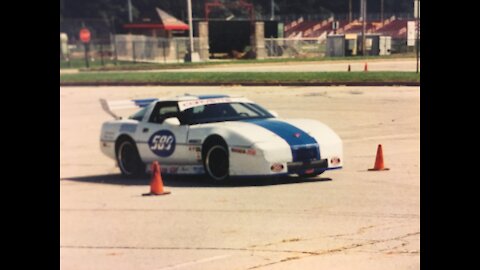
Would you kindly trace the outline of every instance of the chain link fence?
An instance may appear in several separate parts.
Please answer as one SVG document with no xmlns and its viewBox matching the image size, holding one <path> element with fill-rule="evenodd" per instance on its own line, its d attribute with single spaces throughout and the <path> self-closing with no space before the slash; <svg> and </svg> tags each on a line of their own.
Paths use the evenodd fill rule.
<svg viewBox="0 0 480 270">
<path fill-rule="evenodd" d="M 91 67 L 95 66 L 118 65 L 136 63 L 183 63 L 189 47 L 189 38 L 174 38 L 170 39 L 131 35 L 117 35 L 109 39 L 92 39 L 89 45 L 86 46 L 80 41 L 68 44 L 68 48 L 67 53 L 60 53 L 60 68 L 81 68 L 86 66 L 86 57 Z M 267 58 L 318 58 L 326 56 L 327 44 L 326 38 L 304 38 L 300 39 L 284 38 L 267 38 L 265 41 L 265 49 Z M 391 54 L 415 53 L 415 40 L 409 42 L 407 39 L 391 39 L 391 47 L 383 49 Z M 199 38 L 194 38 L 194 50 L 199 52 Z M 87 56 L 84 55 L 87 49 Z"/>
<path fill-rule="evenodd" d="M 177 63 L 184 62 L 185 56 L 188 52 L 189 48 L 189 38 L 178 37 L 169 39 L 167 38 L 161 38 L 133 35 L 116 35 L 114 40 L 115 42 L 116 51 L 118 60 L 138 62 L 170 63 Z M 198 52 L 200 48 L 199 45 L 199 38 L 193 38 L 194 47 L 194 51 Z"/>
<path fill-rule="evenodd" d="M 67 44 L 60 44 L 60 68 L 76 68 L 85 67 L 87 60 L 89 65 L 90 66 L 97 66 L 111 64 L 117 64 L 117 61 L 115 53 L 115 48 L 113 43 L 111 43 L 111 39 L 92 39 L 89 44 L 85 45 L 85 44 L 78 40 L 74 42 L 70 42 Z"/>
<path fill-rule="evenodd" d="M 269 38 L 265 40 L 265 47 L 268 58 L 312 58 L 325 57 L 327 48 L 327 38 L 301 38 L 297 39 L 293 38 Z M 414 53 L 416 40 L 408 40 L 405 38 L 392 38 L 390 44 L 381 44 L 384 46 L 389 46 L 384 48 L 378 48 L 379 55 L 390 54 L 401 54 Z"/>
<path fill-rule="evenodd" d="M 80 40 L 66 44 L 60 45 L 60 68 L 81 68 L 87 66 L 87 60 L 89 67 L 93 66 L 116 65 L 130 63 L 181 63 L 185 61 L 185 55 L 189 52 L 189 38 L 179 37 L 170 39 L 166 38 L 159 38 L 136 35 L 112 35 L 112 37 L 107 39 L 92 39 L 86 47 Z M 194 38 L 194 51 L 199 52 L 199 38 Z"/>
<path fill-rule="evenodd" d="M 321 57 L 325 56 L 326 44 L 326 38 L 304 38 L 300 39 L 278 38 L 266 38 L 265 41 L 265 47 L 268 57 L 286 58 L 311 57 Z"/>
<path fill-rule="evenodd" d="M 189 47 L 189 39 L 185 37 L 164 38 L 147 36 L 116 34 L 114 21 L 99 19 L 60 19 L 60 26 L 61 38 L 60 45 L 60 68 L 81 68 L 86 66 L 88 61 L 90 66 L 131 64 L 132 63 L 183 63 Z M 327 39 L 326 35 L 331 32 L 327 31 L 319 37 L 312 38 L 308 37 L 284 38 L 265 38 L 265 50 L 268 58 L 291 58 L 326 57 Z M 411 34 L 404 33 L 410 31 L 408 27 L 403 29 L 401 35 L 389 32 L 396 32 L 391 29 L 380 34 L 392 37 L 389 53 L 394 54 L 414 53 L 417 41 L 412 39 L 408 40 L 407 36 L 411 38 Z M 79 40 L 79 32 L 82 27 L 86 27 L 90 30 L 92 38 L 90 44 L 86 46 Z M 319 16 L 306 16 L 300 18 L 307 20 L 322 20 L 330 18 L 331 14 Z M 274 18 L 282 20 L 286 26 L 292 20 L 298 21 L 299 15 L 291 15 L 290 17 Z M 412 19 L 412 14 L 395 14 L 397 20 L 408 20 Z M 199 38 L 194 38 L 194 50 L 199 53 L 200 49 Z M 335 15 L 335 20 L 340 20 L 348 18 L 344 15 Z M 384 14 L 383 18 L 390 18 L 390 14 Z M 377 19 L 378 15 L 369 19 Z"/>
<path fill-rule="evenodd" d="M 87 46 L 80 41 L 64 43 L 60 45 L 60 68 L 78 68 L 111 65 L 117 65 L 137 63 L 183 63 L 189 48 L 189 39 L 185 37 L 178 37 L 169 39 L 136 35 L 112 35 L 111 37 L 100 39 L 92 39 Z M 327 37 L 321 37 L 319 38 L 265 38 L 265 49 L 267 58 L 318 58 L 327 56 Z M 392 38 L 388 48 L 379 48 L 381 55 L 386 54 L 398 54 L 415 53 L 415 48 L 416 40 L 408 40 L 405 38 Z M 200 47 L 200 38 L 194 38 L 194 50 L 199 53 Z"/>
</svg>

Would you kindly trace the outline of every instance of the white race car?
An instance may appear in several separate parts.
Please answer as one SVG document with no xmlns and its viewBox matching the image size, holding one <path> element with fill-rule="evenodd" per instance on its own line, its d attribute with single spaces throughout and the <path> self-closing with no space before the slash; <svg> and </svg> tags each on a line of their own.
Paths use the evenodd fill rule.
<svg viewBox="0 0 480 270">
<path fill-rule="evenodd" d="M 343 162 L 342 141 L 334 131 L 319 121 L 303 119 L 278 119 L 276 113 L 263 108 L 246 98 L 221 95 L 204 95 L 196 96 L 188 94 L 169 99 L 144 99 L 120 101 L 111 101 L 101 100 L 102 108 L 116 119 L 105 122 L 101 127 L 100 145 L 102 152 L 109 157 L 116 160 L 123 176 L 136 176 L 146 173 L 151 167 L 146 165 L 156 160 L 160 163 L 162 174 L 207 174 L 212 180 L 225 181 L 231 177 L 242 176 L 277 176 L 294 174 L 304 177 L 312 177 L 329 170 L 342 168 Z M 126 120 L 118 116 L 113 111 L 128 108 L 142 108 Z"/>
</svg>

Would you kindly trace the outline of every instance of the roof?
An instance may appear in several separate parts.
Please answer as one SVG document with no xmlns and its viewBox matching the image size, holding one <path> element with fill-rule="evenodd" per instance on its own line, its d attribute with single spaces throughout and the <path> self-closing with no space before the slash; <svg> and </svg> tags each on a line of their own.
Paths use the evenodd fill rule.
<svg viewBox="0 0 480 270">
<path fill-rule="evenodd" d="M 204 105 L 224 103 L 239 102 L 244 102 L 251 103 L 251 101 L 243 97 L 238 96 L 220 95 L 199 95 L 197 96 L 185 95 L 177 97 L 179 109 L 182 111 L 191 108 Z"/>
<path fill-rule="evenodd" d="M 230 95 L 219 94 L 199 95 L 192 95 L 187 93 L 187 94 L 166 98 L 154 98 L 136 99 L 130 100 L 140 107 L 144 107 L 147 106 L 151 103 L 157 101 L 191 101 L 208 100 L 212 101 L 227 100 L 231 101 L 236 100 L 249 100 L 245 98 L 245 97 L 237 95 L 234 96 Z"/>
<path fill-rule="evenodd" d="M 176 97 L 180 99 L 179 100 L 199 99 L 206 99 L 221 98 L 225 98 L 232 97 L 229 95 L 219 94 L 201 95 L 194 95 L 186 94 L 182 96 L 178 96 Z"/>
<path fill-rule="evenodd" d="M 138 99 L 124 100 L 108 101 L 104 99 L 100 99 L 100 102 L 104 111 L 111 115 L 116 119 L 119 119 L 119 116 L 114 113 L 113 111 L 129 109 L 133 109 L 144 108 L 154 103 L 158 102 L 171 101 L 178 102 L 178 106 L 181 111 L 198 106 L 213 104 L 236 102 L 254 103 L 246 98 L 239 96 L 233 96 L 220 94 L 200 95 L 194 95 L 186 94 L 182 96 L 177 96 L 173 98 L 164 98 L 160 99 L 156 98 L 150 98 Z"/>
<path fill-rule="evenodd" d="M 185 23 L 164 11 L 156 7 L 156 13 L 151 14 L 151 18 L 148 18 L 148 22 L 142 22 L 125 24 L 123 28 L 130 29 L 153 29 L 176 30 L 188 30 L 189 26 Z"/>
</svg>

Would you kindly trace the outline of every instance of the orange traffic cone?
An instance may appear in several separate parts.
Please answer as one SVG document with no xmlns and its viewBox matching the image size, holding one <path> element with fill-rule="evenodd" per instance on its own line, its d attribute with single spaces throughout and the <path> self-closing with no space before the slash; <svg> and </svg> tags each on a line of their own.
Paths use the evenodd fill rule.
<svg viewBox="0 0 480 270">
<path fill-rule="evenodd" d="M 168 191 L 164 191 L 163 186 L 163 181 L 161 175 L 160 165 L 159 165 L 158 161 L 154 161 L 152 164 L 152 176 L 150 184 L 150 193 L 142 194 L 143 196 L 156 195 L 163 195 L 170 194 L 170 192 Z"/>
<path fill-rule="evenodd" d="M 368 65 L 366 61 L 364 67 L 364 72 L 367 72 L 368 70 Z"/>
<path fill-rule="evenodd" d="M 384 165 L 383 155 L 382 146 L 383 145 L 379 144 L 377 150 L 376 158 L 374 166 L 375 167 L 367 170 L 372 171 L 376 171 L 389 170 L 389 168 L 385 168 Z"/>
</svg>

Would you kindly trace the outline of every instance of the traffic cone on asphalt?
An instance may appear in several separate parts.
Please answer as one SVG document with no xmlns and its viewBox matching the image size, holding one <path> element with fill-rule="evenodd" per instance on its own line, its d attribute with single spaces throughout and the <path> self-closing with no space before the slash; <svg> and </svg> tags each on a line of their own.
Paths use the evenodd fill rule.
<svg viewBox="0 0 480 270">
<path fill-rule="evenodd" d="M 351 67 L 349 63 L 348 68 L 348 72 L 352 71 L 351 70 Z"/>
<path fill-rule="evenodd" d="M 367 72 L 368 70 L 368 66 L 367 62 L 365 62 L 364 67 L 364 72 Z"/>
<path fill-rule="evenodd" d="M 377 150 L 376 158 L 374 166 L 375 167 L 367 170 L 370 171 L 376 171 L 389 170 L 389 168 L 385 168 L 384 165 L 383 155 L 382 146 L 383 145 L 379 144 Z"/>
<path fill-rule="evenodd" d="M 151 168 L 152 172 L 152 176 L 150 184 L 150 193 L 142 194 L 143 196 L 156 195 L 163 195 L 170 194 L 170 192 L 168 191 L 164 191 L 163 186 L 163 181 L 161 175 L 160 165 L 159 165 L 158 161 L 154 161 Z"/>
</svg>

